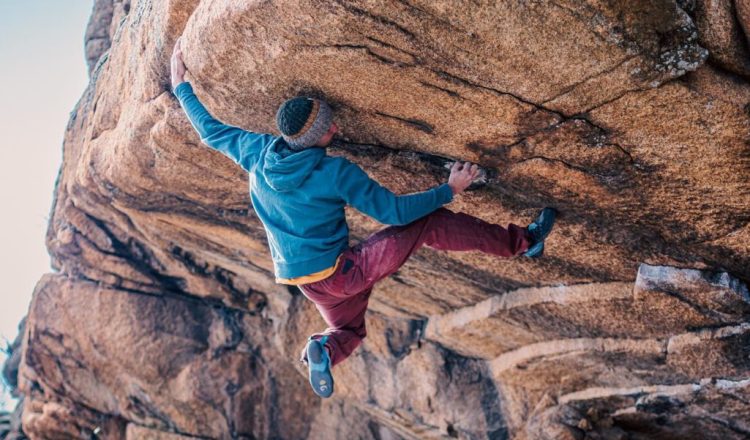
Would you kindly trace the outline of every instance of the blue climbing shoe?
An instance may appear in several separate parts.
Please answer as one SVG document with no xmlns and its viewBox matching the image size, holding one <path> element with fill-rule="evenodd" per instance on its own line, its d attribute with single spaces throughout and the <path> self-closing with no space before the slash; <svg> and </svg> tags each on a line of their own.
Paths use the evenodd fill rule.
<svg viewBox="0 0 750 440">
<path fill-rule="evenodd" d="M 309 339 L 306 349 L 309 378 L 310 383 L 315 393 L 321 397 L 327 398 L 332 395 L 334 387 L 334 382 L 330 371 L 331 365 L 331 360 L 324 346 L 329 336 L 325 336 L 318 340 Z"/>
<path fill-rule="evenodd" d="M 531 238 L 530 247 L 522 254 L 525 256 L 531 258 L 538 258 L 542 256 L 544 251 L 544 241 L 551 231 L 555 221 L 557 212 L 554 208 L 547 207 L 543 209 L 535 220 L 527 226 L 527 230 Z"/>
</svg>

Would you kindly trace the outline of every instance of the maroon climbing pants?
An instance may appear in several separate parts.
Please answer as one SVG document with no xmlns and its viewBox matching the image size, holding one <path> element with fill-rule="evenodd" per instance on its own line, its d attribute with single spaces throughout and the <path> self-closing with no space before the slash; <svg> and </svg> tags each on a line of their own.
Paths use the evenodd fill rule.
<svg viewBox="0 0 750 440">
<path fill-rule="evenodd" d="M 507 229 L 463 213 L 455 213 L 443 207 L 428 215 L 404 226 L 390 226 L 372 235 L 365 240 L 343 252 L 337 270 L 325 279 L 299 286 L 307 298 L 314 302 L 329 327 L 323 333 L 312 335 L 316 339 L 329 335 L 326 347 L 331 355 L 333 365 L 340 363 L 352 353 L 366 335 L 365 318 L 369 298 L 374 284 L 394 273 L 405 263 L 409 256 L 423 245 L 445 251 L 465 251 L 476 250 L 503 257 L 510 257 L 524 252 L 528 247 L 528 236 L 525 228 L 512 224 Z"/>
</svg>

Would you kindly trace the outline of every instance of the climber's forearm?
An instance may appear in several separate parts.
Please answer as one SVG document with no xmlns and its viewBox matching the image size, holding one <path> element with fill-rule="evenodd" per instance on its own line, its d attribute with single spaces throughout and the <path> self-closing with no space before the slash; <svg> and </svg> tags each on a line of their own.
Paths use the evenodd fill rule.
<svg viewBox="0 0 750 440">
<path fill-rule="evenodd" d="M 175 87 L 175 94 L 178 98 L 188 118 L 204 143 L 228 156 L 238 163 L 242 162 L 242 146 L 243 138 L 251 137 L 251 133 L 245 131 L 239 128 L 227 125 L 214 118 L 205 108 L 193 92 L 192 87 L 189 82 L 184 82 Z"/>
<path fill-rule="evenodd" d="M 228 155 L 237 162 L 241 159 L 240 139 L 245 132 L 239 128 L 226 125 L 211 116 L 195 95 L 190 84 L 184 81 L 187 70 L 183 58 L 181 43 L 181 36 L 175 44 L 170 63 L 170 71 L 172 87 L 191 123 L 200 136 L 202 141 L 206 144 Z"/>
<path fill-rule="evenodd" d="M 224 131 L 228 128 L 233 128 L 222 123 L 211 115 L 202 104 L 194 93 L 191 85 L 187 82 L 181 82 L 175 89 L 175 93 L 191 123 L 202 139 L 213 137 L 219 132 Z"/>
<path fill-rule="evenodd" d="M 194 93 L 191 84 L 184 81 L 187 70 L 183 58 L 181 43 L 182 38 L 179 38 L 175 44 L 171 61 L 171 81 L 174 92 L 193 127 L 198 133 L 202 141 L 207 145 L 221 152 L 229 157 L 244 168 L 249 170 L 264 140 L 262 136 L 223 123 L 213 117 L 202 104 Z"/>
<path fill-rule="evenodd" d="M 257 160 L 262 147 L 273 140 L 274 136 L 267 134 L 258 134 L 236 127 L 227 125 L 214 118 L 205 108 L 193 92 L 192 87 L 188 82 L 182 82 L 175 88 L 174 92 L 193 127 L 198 133 L 203 143 L 229 157 L 244 169 L 249 171 Z"/>
</svg>

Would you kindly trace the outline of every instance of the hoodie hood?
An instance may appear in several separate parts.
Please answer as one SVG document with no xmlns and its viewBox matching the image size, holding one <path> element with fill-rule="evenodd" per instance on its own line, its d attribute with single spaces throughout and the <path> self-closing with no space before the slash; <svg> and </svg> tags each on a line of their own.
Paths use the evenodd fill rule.
<svg viewBox="0 0 750 440">
<path fill-rule="evenodd" d="M 262 173 L 268 185 L 276 191 L 289 191 L 298 187 L 303 183 L 325 155 L 325 149 L 320 147 L 311 147 L 298 151 L 292 150 L 282 138 L 278 138 L 278 140 L 271 144 L 266 153 L 262 168 Z"/>
</svg>

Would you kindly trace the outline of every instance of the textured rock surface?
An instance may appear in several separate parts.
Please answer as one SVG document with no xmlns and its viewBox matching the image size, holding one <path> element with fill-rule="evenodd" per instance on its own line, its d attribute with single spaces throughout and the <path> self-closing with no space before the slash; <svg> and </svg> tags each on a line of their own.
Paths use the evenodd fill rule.
<svg viewBox="0 0 750 440">
<path fill-rule="evenodd" d="M 750 112 L 746 65 L 748 8 L 746 1 L 632 1 L 478 2 L 379 1 L 97 0 L 86 36 L 91 82 L 70 119 L 47 239 L 56 271 L 39 281 L 31 306 L 18 382 L 24 398 L 23 425 L 29 438 L 231 438 L 388 439 L 437 438 L 492 439 L 747 438 L 750 302 L 744 280 L 750 279 Z M 283 99 L 300 92 L 325 97 L 334 106 L 342 137 L 328 154 L 347 156 L 398 194 L 425 189 L 447 178 L 446 161 L 457 158 L 478 162 L 488 171 L 486 184 L 457 198 L 449 207 L 498 223 L 526 223 L 541 205 L 555 205 L 563 214 L 542 260 L 501 260 L 473 252 L 448 254 L 424 248 L 373 293 L 366 343 L 336 371 L 337 397 L 323 402 L 313 397 L 297 355 L 307 335 L 324 327 L 314 308 L 296 289 L 274 284 L 264 231 L 250 208 L 245 175 L 233 162 L 201 145 L 169 89 L 168 58 L 177 37 L 183 35 L 189 79 L 209 110 L 224 121 L 255 131 L 274 132 L 273 115 Z M 354 242 L 383 226 L 352 210 L 347 213 Z"/>
<path fill-rule="evenodd" d="M 738 12 L 742 10 L 741 2 L 736 2 L 732 0 L 702 0 L 695 3 L 694 14 L 700 37 L 700 43 L 710 51 L 712 60 L 719 65 L 731 71 L 750 78 L 750 52 L 746 43 L 744 31 L 738 17 Z"/>
</svg>

